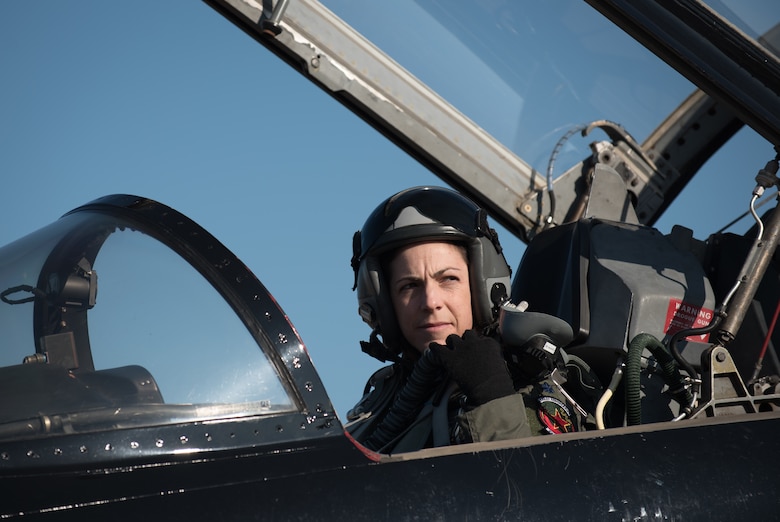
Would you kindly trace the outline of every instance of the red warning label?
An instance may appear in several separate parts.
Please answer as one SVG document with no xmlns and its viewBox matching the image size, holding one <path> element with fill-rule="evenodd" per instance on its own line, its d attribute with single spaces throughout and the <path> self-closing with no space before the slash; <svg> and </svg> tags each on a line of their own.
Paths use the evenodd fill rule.
<svg viewBox="0 0 780 522">
<path fill-rule="evenodd" d="M 702 328 L 708 326 L 712 320 L 714 315 L 714 311 L 709 309 L 687 303 L 675 298 L 670 299 L 666 316 L 665 327 L 665 333 L 672 335 L 681 330 L 693 328 Z M 709 334 L 705 334 L 686 337 L 687 340 L 698 342 L 708 342 L 709 338 Z"/>
</svg>

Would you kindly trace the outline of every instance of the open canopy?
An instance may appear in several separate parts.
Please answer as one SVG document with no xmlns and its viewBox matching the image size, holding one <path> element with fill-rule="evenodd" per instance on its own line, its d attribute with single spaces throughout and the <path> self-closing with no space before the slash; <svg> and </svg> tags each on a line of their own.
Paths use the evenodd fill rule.
<svg viewBox="0 0 780 522">
<path fill-rule="evenodd" d="M 503 225 L 527 242 L 544 226 L 569 221 L 582 214 L 584 161 L 593 154 L 607 159 L 626 178 L 641 223 L 653 224 L 705 162 L 729 138 L 746 123 L 772 144 L 780 143 L 780 100 L 774 87 L 780 83 L 780 63 L 777 56 L 779 15 L 772 2 L 715 2 L 568 1 L 551 3 L 406 1 L 375 3 L 334 0 L 281 1 L 264 11 L 260 2 L 245 0 L 207 0 L 217 9 L 414 156 L 441 178 L 489 208 Z M 769 158 L 760 158 L 750 168 L 751 172 Z"/>
</svg>

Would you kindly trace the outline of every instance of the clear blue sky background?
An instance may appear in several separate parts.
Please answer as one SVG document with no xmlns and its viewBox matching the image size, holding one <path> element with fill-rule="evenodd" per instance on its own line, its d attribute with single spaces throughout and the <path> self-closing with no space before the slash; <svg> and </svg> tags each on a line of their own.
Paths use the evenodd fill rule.
<svg viewBox="0 0 780 522">
<path fill-rule="evenodd" d="M 300 333 L 340 415 L 359 398 L 366 378 L 379 363 L 361 353 L 358 342 L 370 333 L 357 315 L 350 262 L 352 234 L 381 199 L 408 186 L 442 182 L 207 6 L 197 1 L 154 1 L 123 3 L 81 0 L 77 2 L 18 2 L 0 4 L 0 171 L 3 183 L 0 211 L 0 244 L 5 244 L 51 222 L 78 205 L 107 194 L 130 193 L 156 199 L 186 214 L 212 233 L 250 267 L 273 293 Z"/>
<path fill-rule="evenodd" d="M 259 276 L 295 324 L 341 417 L 360 396 L 365 379 L 379 363 L 360 353 L 358 342 L 370 333 L 357 316 L 350 259 L 352 234 L 381 199 L 405 187 L 442 182 L 203 3 L 195 1 L 160 1 L 116 2 L 80 0 L 76 2 L 5 2 L 0 5 L 0 164 L 3 197 L 0 207 L 0 244 L 6 244 L 53 221 L 72 208 L 105 194 L 128 193 L 154 198 L 186 214 L 215 235 Z M 708 230 L 717 229 L 738 212 L 732 204 L 726 213 L 711 189 L 724 186 L 711 179 L 701 187 L 695 208 L 680 208 L 659 229 L 682 217 L 715 222 Z M 747 165 L 723 163 L 723 172 L 745 167 L 748 175 L 734 189 L 750 192 L 753 172 L 765 163 L 772 150 L 764 145 Z M 502 238 L 510 265 L 518 264 L 524 245 L 506 233 Z"/>
</svg>

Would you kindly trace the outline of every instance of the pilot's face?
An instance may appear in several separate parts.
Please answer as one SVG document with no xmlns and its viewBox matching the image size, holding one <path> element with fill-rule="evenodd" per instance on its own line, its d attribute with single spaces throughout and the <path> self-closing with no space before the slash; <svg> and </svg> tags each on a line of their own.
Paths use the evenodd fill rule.
<svg viewBox="0 0 780 522">
<path fill-rule="evenodd" d="M 464 247 L 444 242 L 431 242 L 412 245 L 398 250 L 389 265 L 391 298 L 401 331 L 407 340 L 413 347 L 422 352 L 433 342 L 444 344 L 447 337 L 451 334 L 461 335 L 473 325 L 467 258 Z"/>
</svg>

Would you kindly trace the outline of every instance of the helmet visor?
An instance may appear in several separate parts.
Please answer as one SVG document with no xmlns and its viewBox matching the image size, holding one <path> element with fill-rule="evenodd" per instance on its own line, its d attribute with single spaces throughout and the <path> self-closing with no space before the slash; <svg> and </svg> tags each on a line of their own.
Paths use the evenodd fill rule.
<svg viewBox="0 0 780 522">
<path fill-rule="evenodd" d="M 370 253 L 375 255 L 410 243 L 432 240 L 458 241 L 471 239 L 486 235 L 488 231 L 486 213 L 470 200 L 451 190 L 438 187 L 416 187 L 401 192 L 387 199 L 375 209 L 366 221 L 360 235 L 360 259 Z"/>
</svg>

